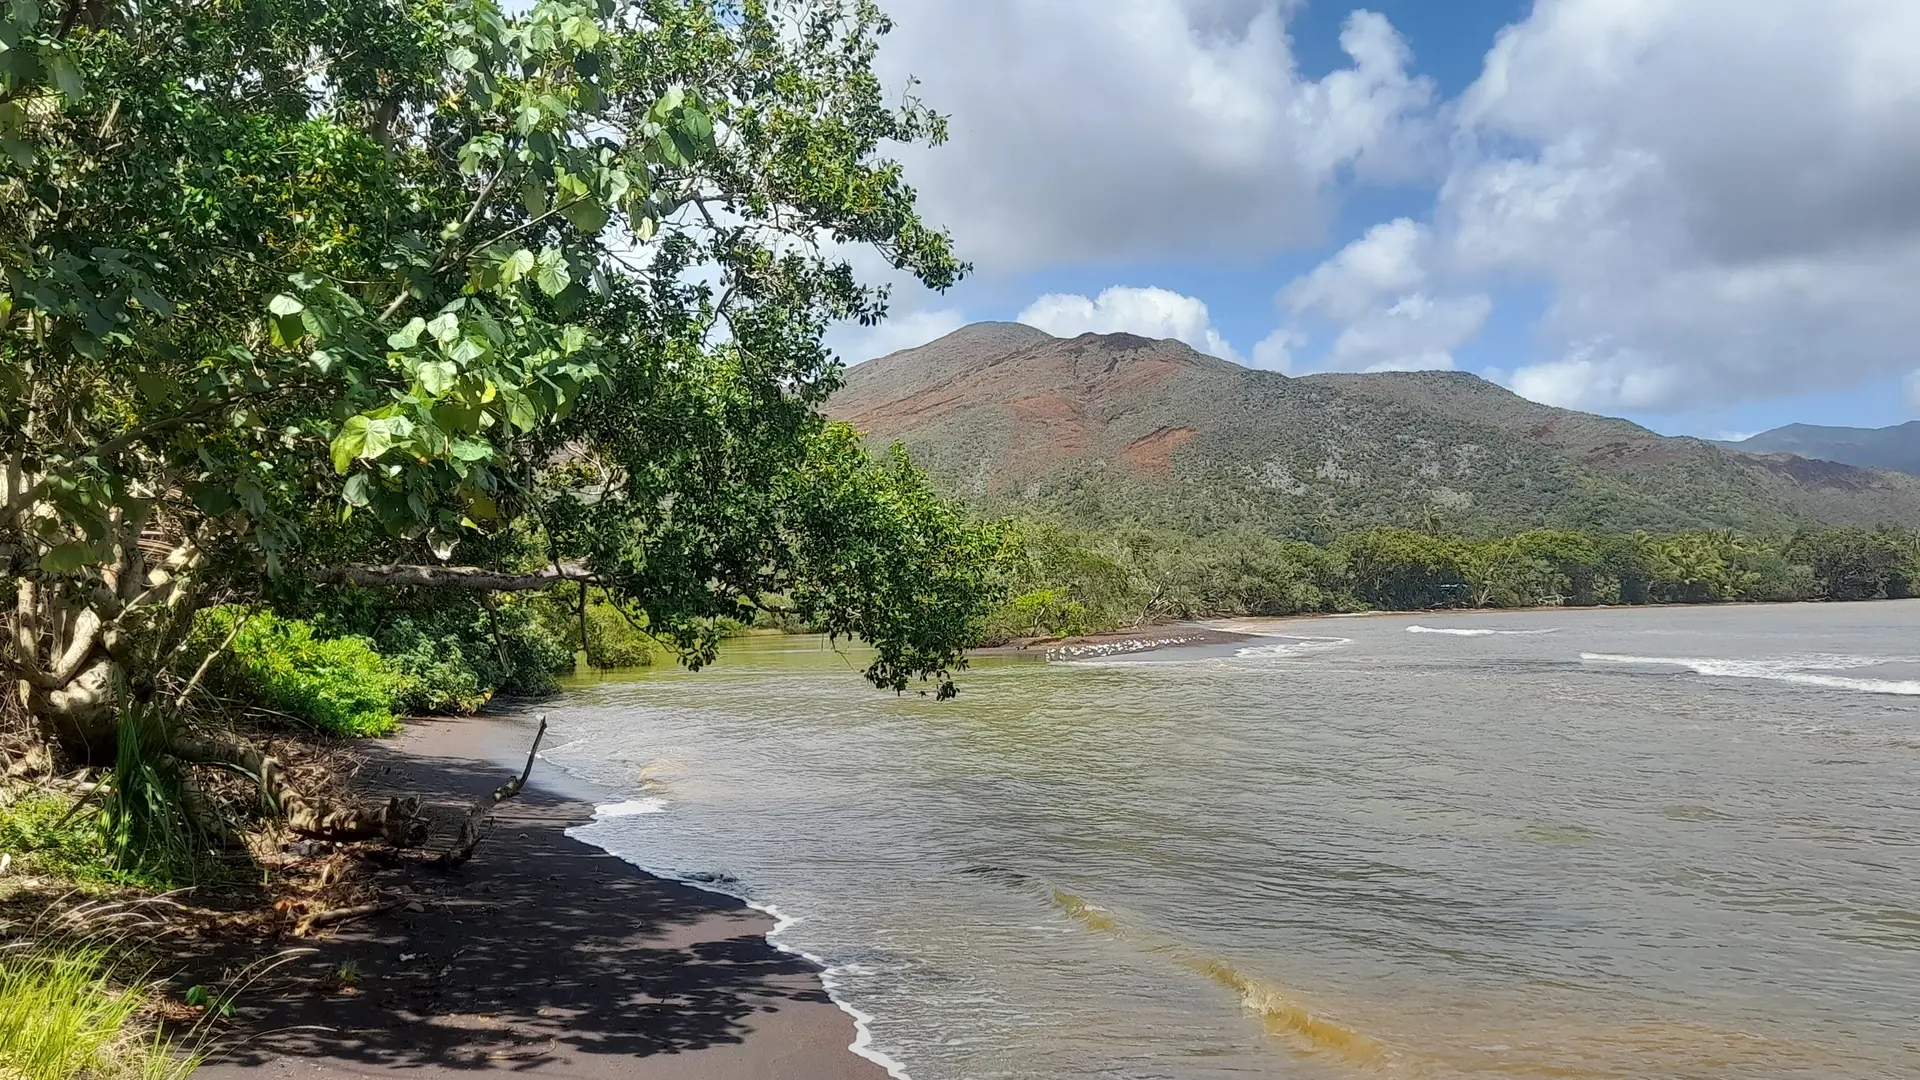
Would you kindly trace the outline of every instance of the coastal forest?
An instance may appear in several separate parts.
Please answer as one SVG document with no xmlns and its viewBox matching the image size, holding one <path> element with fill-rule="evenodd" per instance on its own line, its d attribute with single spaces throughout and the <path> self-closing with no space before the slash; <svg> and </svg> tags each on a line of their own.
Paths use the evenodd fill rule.
<svg viewBox="0 0 1920 1080">
<path fill-rule="evenodd" d="M 501 698 L 541 699 L 575 669 L 713 664 L 732 635 L 798 630 L 861 646 L 859 670 L 879 690 L 951 698 L 968 649 L 1202 617 L 1443 608 L 1904 598 L 1920 590 L 1920 480 L 1661 439 L 1622 422 L 1538 415 L 1462 382 L 1265 380 L 1246 394 L 1237 368 L 1132 338 L 1088 359 L 1014 330 L 1002 349 L 923 358 L 912 377 L 1011 379 L 965 416 L 910 407 L 898 356 L 848 371 L 822 340 L 832 326 L 885 320 L 889 278 L 943 291 L 969 271 L 941 224 L 924 221 L 889 147 L 942 142 L 946 121 L 918 100 L 888 95 L 872 65 L 887 19 L 870 0 L 249 0 L 239 3 L 0 0 L 0 673 L 0 934 L 17 939 L 0 952 L 0 1076 L 47 1080 L 191 1072 L 195 1033 L 223 1016 L 220 994 L 198 984 L 174 997 L 137 976 L 154 963 L 100 914 L 188 888 L 141 919 L 197 919 L 275 943 L 382 909 L 346 856 L 459 868 L 508 784 L 449 840 L 405 797 L 372 798 L 355 785 L 349 740 L 393 733 L 407 717 L 472 714 Z"/>
<path fill-rule="evenodd" d="M 766 614 L 868 645 L 865 675 L 878 686 L 942 696 L 988 605 L 998 532 L 939 497 L 904 456 L 869 453 L 853 430 L 818 413 L 841 368 L 820 340 L 829 324 L 883 319 L 888 293 L 851 271 L 855 250 L 929 289 L 949 287 L 966 269 L 882 149 L 942 139 L 943 120 L 915 101 L 889 100 L 870 66 L 885 20 L 874 4 L 640 0 L 239 3 L 7 0 L 0 10 L 0 584 L 7 787 L 0 822 L 8 933 L 33 924 L 71 881 L 156 890 L 225 883 L 266 941 L 360 911 L 334 871 L 286 854 L 282 842 L 420 847 L 428 839 L 413 799 L 362 799 L 326 738 L 390 731 L 398 714 L 472 711 L 498 692 L 540 693 L 577 654 L 610 663 L 656 653 L 700 667 L 733 628 Z M 40 1080 L 191 1068 L 123 1031 L 141 1007 L 110 983 L 145 967 L 55 936 L 0 959 L 0 1067 Z M 219 1012 L 204 992 L 179 1007 L 205 1018 Z"/>
</svg>

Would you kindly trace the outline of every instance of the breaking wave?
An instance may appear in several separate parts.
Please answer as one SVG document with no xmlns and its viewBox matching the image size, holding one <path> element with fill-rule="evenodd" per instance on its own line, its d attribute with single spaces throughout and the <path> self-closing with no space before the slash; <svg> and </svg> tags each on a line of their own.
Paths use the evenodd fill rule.
<svg viewBox="0 0 1920 1080">
<path fill-rule="evenodd" d="M 1596 663 L 1676 667 L 1704 676 L 1766 680 L 1829 689 L 1885 695 L 1920 696 L 1920 680 L 1892 680 L 1864 678 L 1827 674 L 1822 672 L 1867 667 L 1911 660 L 1906 658 L 1818 655 L 1762 660 L 1742 660 L 1711 658 L 1651 657 L 1602 653 L 1581 653 L 1581 660 Z"/>
<path fill-rule="evenodd" d="M 1417 625 L 1406 627 L 1408 633 L 1423 634 L 1434 634 L 1467 637 L 1496 636 L 1533 636 L 1556 633 L 1560 628 L 1550 628 L 1523 630 L 1483 628 L 1434 628 Z"/>
</svg>

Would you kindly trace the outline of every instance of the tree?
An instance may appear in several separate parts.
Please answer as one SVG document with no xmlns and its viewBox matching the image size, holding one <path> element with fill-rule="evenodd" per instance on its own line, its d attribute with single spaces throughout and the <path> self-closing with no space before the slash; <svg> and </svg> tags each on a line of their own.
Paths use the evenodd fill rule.
<svg viewBox="0 0 1920 1080">
<path fill-rule="evenodd" d="M 73 0 L 61 9 L 8 0 L 0 27 L 0 395 L 4 416 L 0 533 L 10 625 L 0 656 L 29 713 L 75 754 L 109 753 L 124 696 L 157 701 L 199 608 L 305 585 L 530 590 L 569 580 L 601 588 L 699 665 L 714 655 L 714 620 L 784 596 L 803 618 L 877 647 L 869 678 L 899 690 L 922 678 L 951 694 L 949 673 L 996 586 L 988 574 L 999 540 L 941 503 L 905 461 L 870 462 L 853 434 L 816 414 L 839 369 L 820 337 L 833 321 L 882 319 L 887 293 L 855 278 L 847 253 L 864 246 L 931 288 L 946 288 L 963 273 L 944 234 L 924 225 L 885 143 L 940 140 L 941 121 L 914 101 L 888 107 L 870 65 L 887 23 L 870 0 L 542 0 L 516 16 L 485 0 L 317 0 L 230 5 L 164 0 L 124 8 Z"/>
</svg>

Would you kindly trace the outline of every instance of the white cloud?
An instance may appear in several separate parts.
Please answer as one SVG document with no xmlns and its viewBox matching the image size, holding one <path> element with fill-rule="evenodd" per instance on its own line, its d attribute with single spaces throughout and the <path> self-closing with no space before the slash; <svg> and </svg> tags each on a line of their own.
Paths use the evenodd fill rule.
<svg viewBox="0 0 1920 1080">
<path fill-rule="evenodd" d="M 1425 257 L 1432 240 L 1426 227 L 1404 217 L 1376 226 L 1308 274 L 1294 281 L 1281 292 L 1280 302 L 1298 313 L 1316 309 L 1337 320 L 1356 320 L 1366 313 L 1383 294 L 1403 295 L 1417 289 L 1426 281 Z"/>
<path fill-rule="evenodd" d="M 1202 352 L 1239 362 L 1239 355 L 1214 327 L 1206 304 L 1197 299 L 1164 289 L 1116 286 L 1104 290 L 1093 300 L 1078 294 L 1047 294 L 1040 297 L 1019 314 L 1016 320 L 1060 337 L 1071 337 L 1086 333 L 1130 333 L 1154 339 L 1173 338 L 1184 342 Z"/>
<path fill-rule="evenodd" d="M 863 327 L 856 323 L 844 323 L 829 329 L 824 342 L 846 363 L 859 363 L 897 351 L 923 345 L 962 327 L 967 321 L 961 312 L 950 308 L 911 312 L 892 317 L 874 327 Z"/>
<path fill-rule="evenodd" d="M 1433 295 L 1425 288 L 1433 278 L 1433 238 L 1427 226 L 1402 218 L 1381 224 L 1281 290 L 1277 302 L 1297 319 L 1308 314 L 1320 316 L 1340 327 L 1337 338 L 1318 366 L 1333 370 L 1364 371 L 1450 369 L 1455 366 L 1453 351 L 1478 335 L 1491 311 L 1491 301 L 1483 294 Z M 1289 334 L 1297 346 L 1306 338 L 1295 326 L 1275 332 Z"/>
<path fill-rule="evenodd" d="M 1528 18 L 1501 34 L 1478 81 L 1459 102 L 1458 158 L 1440 197 L 1439 238 L 1456 270 L 1540 276 L 1554 292 L 1540 335 L 1548 356 L 1513 373 L 1515 390 L 1557 405 L 1673 411 L 1858 384 L 1910 370 L 1920 358 L 1920 311 L 1911 284 L 1920 278 L 1920 126 L 1912 121 L 1920 95 L 1920 4 L 1903 0 L 1539 0 Z"/>
<path fill-rule="evenodd" d="M 1431 83 L 1408 73 L 1409 50 L 1384 17 L 1356 11 L 1340 37 L 1350 63 L 1314 81 L 1299 76 L 1285 23 L 1294 0 L 895 0 L 886 5 L 898 28 L 883 44 L 878 64 L 893 86 L 917 76 L 919 96 L 951 119 L 951 142 L 941 148 L 905 150 L 908 179 L 918 187 L 929 218 L 955 227 L 961 252 L 992 274 L 1059 262 L 1266 253 L 1284 245 L 1318 241 L 1330 219 L 1330 189 L 1341 176 L 1400 177 L 1423 166 Z"/>
<path fill-rule="evenodd" d="M 1452 351 L 1478 335 L 1492 307 L 1484 295 L 1438 298 L 1415 292 L 1395 300 L 1391 305 L 1374 308 L 1346 326 L 1322 364 L 1332 370 L 1384 371 L 1451 369 L 1455 366 Z"/>
<path fill-rule="evenodd" d="M 1305 344 L 1308 338 L 1291 328 L 1283 327 L 1275 330 L 1254 347 L 1250 364 L 1252 367 L 1286 373 L 1293 369 L 1293 350 Z"/>
</svg>

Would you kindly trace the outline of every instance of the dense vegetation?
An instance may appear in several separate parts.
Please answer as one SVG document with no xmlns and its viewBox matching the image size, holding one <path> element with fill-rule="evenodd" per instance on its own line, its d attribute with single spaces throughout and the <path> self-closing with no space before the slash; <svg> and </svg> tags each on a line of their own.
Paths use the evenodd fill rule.
<svg viewBox="0 0 1920 1080">
<path fill-rule="evenodd" d="M 852 249 L 865 246 L 906 277 L 943 289 L 963 273 L 944 233 L 923 224 L 886 146 L 939 140 L 942 122 L 915 101 L 887 102 L 869 66 L 887 21 L 870 1 L 543 0 L 515 13 L 487 1 L 330 0 L 263 10 L 171 0 L 136 6 L 11 2 L 0 15 L 0 599 L 8 611 L 0 661 L 33 730 L 75 761 L 111 762 L 130 714 L 149 715 L 167 768 L 248 767 L 251 752 L 199 718 L 225 694 L 331 731 L 375 732 L 396 712 L 472 710 L 495 692 L 539 692 L 575 651 L 558 636 L 570 586 L 590 663 L 635 663 L 661 649 L 696 667 L 732 628 L 769 610 L 875 647 L 868 678 L 896 691 L 924 679 L 940 694 L 992 596 L 995 535 L 942 501 L 904 458 L 874 459 L 851 431 L 818 414 L 841 370 L 820 339 L 833 321 L 881 319 L 888 293 L 852 273 Z"/>
<path fill-rule="evenodd" d="M 1078 634 L 1161 620 L 1236 615 L 1271 616 L 1368 610 L 1759 601 L 1858 600 L 1920 596 L 1920 531 L 1897 529 L 1810 529 L 1776 539 L 1748 538 L 1728 531 L 1609 535 L 1546 529 L 1480 539 L 1380 527 L 1316 541 L 1280 540 L 1249 530 L 1225 530 L 1203 537 L 1135 528 L 1092 532 L 1030 522 L 1021 527 L 1015 596 L 994 615 L 988 632 L 992 640 Z"/>
</svg>

